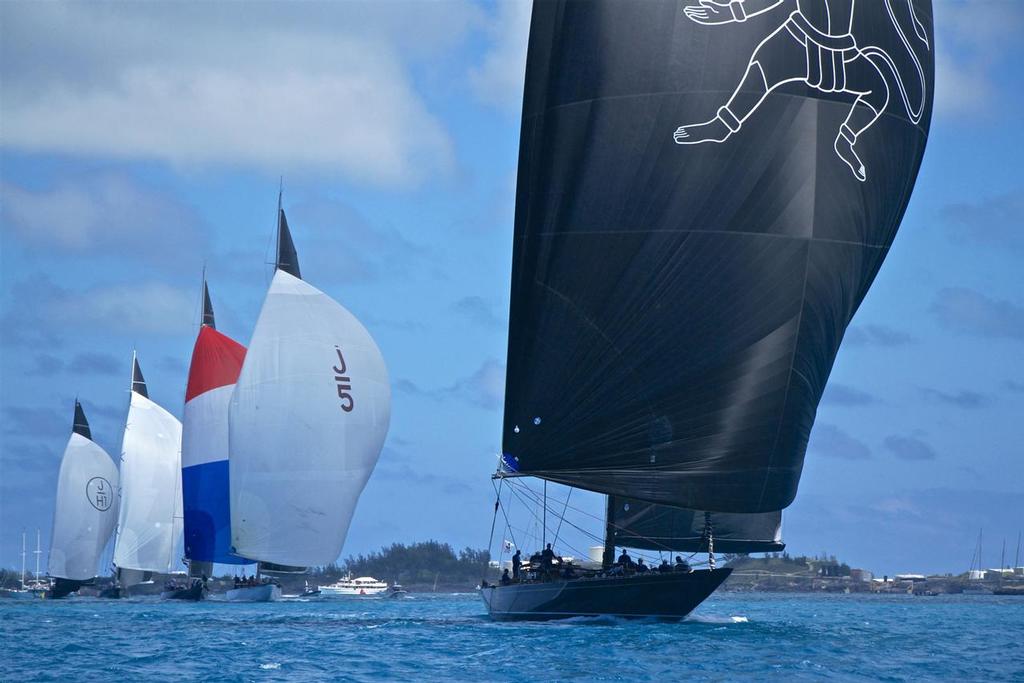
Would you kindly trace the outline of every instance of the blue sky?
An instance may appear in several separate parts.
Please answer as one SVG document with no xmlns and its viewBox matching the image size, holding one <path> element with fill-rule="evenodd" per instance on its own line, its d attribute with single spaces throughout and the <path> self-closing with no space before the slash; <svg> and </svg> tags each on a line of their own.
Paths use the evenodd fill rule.
<svg viewBox="0 0 1024 683">
<path fill-rule="evenodd" d="M 189 354 L 198 325 L 201 270 L 205 262 L 220 330 L 246 344 L 268 283 L 278 177 L 285 177 L 285 203 L 306 279 L 334 296 L 367 324 L 389 362 L 394 394 L 392 429 L 378 467 L 363 496 L 343 554 L 363 552 L 391 542 L 438 538 L 460 546 L 486 544 L 494 501 L 489 476 L 499 447 L 519 120 L 529 6 L 521 3 L 79 4 L 0 3 L 0 281 L 0 566 L 17 565 L 21 530 L 50 532 L 56 475 L 76 396 L 81 396 L 98 442 L 116 454 L 126 408 L 131 350 L 136 346 L 153 398 L 180 416 Z M 797 501 L 785 514 L 785 537 L 793 553 L 828 551 L 878 572 L 964 570 L 979 529 L 985 527 L 986 564 L 995 565 L 1004 536 L 1012 552 L 1024 523 L 1024 204 L 1022 47 L 1024 5 L 1008 0 L 936 1 L 937 104 L 928 148 L 911 205 L 889 257 L 846 337 L 817 419 Z M 585 510 L 601 510 L 595 497 L 573 494 Z"/>
</svg>

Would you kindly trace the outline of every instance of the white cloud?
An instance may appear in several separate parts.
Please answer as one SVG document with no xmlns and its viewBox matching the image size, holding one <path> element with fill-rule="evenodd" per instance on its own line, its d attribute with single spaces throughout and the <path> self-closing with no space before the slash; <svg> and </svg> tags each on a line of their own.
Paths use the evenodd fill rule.
<svg viewBox="0 0 1024 683">
<path fill-rule="evenodd" d="M 518 113 L 523 94 L 527 48 L 532 4 L 523 0 L 508 0 L 498 3 L 496 15 L 491 18 L 487 29 L 493 40 L 493 45 L 485 55 L 481 64 L 470 71 L 470 81 L 477 96 L 486 103 L 511 109 Z"/>
<path fill-rule="evenodd" d="M 145 283 L 94 287 L 80 292 L 64 291 L 47 302 L 43 314 L 51 324 L 63 323 L 71 328 L 90 327 L 94 329 L 103 328 L 116 333 L 157 333 L 180 334 L 182 330 L 191 330 L 196 306 L 195 295 L 163 283 L 151 282 Z"/>
<path fill-rule="evenodd" d="M 3 145 L 16 149 L 163 161 L 178 165 L 239 165 L 283 172 L 307 168 L 335 170 L 357 181 L 386 185 L 410 185 L 437 173 L 447 173 L 453 163 L 452 143 L 445 129 L 419 96 L 402 58 L 402 50 L 421 56 L 433 54 L 460 40 L 476 13 L 460 3 L 373 6 L 347 3 L 252 4 L 230 3 L 185 5 L 176 3 L 98 4 L 4 3 L 3 40 Z"/>
<path fill-rule="evenodd" d="M 1020 33 L 1024 25 L 1024 12 L 1020 3 L 1007 1 L 979 2 L 964 2 L 960 0 L 939 0 L 935 5 L 936 51 L 936 78 L 935 107 L 939 114 L 955 116 L 972 116 L 983 115 L 997 106 L 999 89 L 994 71 L 1015 56 Z"/>
<path fill-rule="evenodd" d="M 92 287 L 69 289 L 56 285 L 46 276 L 37 275 L 10 285 L 10 302 L 0 320 L 0 340 L 9 345 L 56 348 L 81 346 L 78 335 L 99 332 L 108 335 L 178 335 L 194 328 L 199 302 L 195 293 L 154 280 L 97 285 Z"/>
<path fill-rule="evenodd" d="M 107 173 L 79 178 L 65 178 L 49 188 L 32 189 L 0 181 L 1 213 L 5 234 L 17 236 L 28 247 L 77 253 L 128 253 L 135 262 L 180 266 L 179 259 L 184 256 L 202 254 L 206 243 L 202 222 L 195 211 L 163 192 L 146 187 L 123 175 Z"/>
</svg>

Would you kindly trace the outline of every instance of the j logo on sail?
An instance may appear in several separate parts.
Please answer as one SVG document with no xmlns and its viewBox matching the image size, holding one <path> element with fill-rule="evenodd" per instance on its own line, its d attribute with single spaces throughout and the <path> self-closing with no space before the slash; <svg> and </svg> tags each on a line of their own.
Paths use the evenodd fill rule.
<svg viewBox="0 0 1024 683">
<path fill-rule="evenodd" d="M 744 76 L 725 105 L 719 108 L 715 117 L 702 123 L 681 125 L 673 134 L 676 144 L 690 145 L 708 142 L 721 143 L 737 132 L 773 90 L 786 83 L 801 82 L 824 93 L 846 93 L 854 98 L 846 118 L 840 126 L 834 141 L 835 152 L 861 182 L 866 181 L 867 171 L 855 149 L 859 138 L 885 111 L 890 99 L 889 75 L 894 80 L 911 121 L 917 125 L 925 107 L 925 76 L 921 62 L 896 18 L 890 0 L 884 0 L 889 17 L 916 68 L 921 90 L 920 105 L 915 109 L 911 104 L 902 76 L 892 57 L 882 49 L 874 46 L 859 47 L 852 31 L 855 0 L 796 0 L 796 10 L 757 46 L 750 59 Z M 786 0 L 700 0 L 699 4 L 686 6 L 683 11 L 687 18 L 699 24 L 716 25 L 741 22 L 784 4 Z M 925 30 L 915 13 L 912 0 L 907 0 L 914 31 L 926 50 L 930 48 Z"/>
<path fill-rule="evenodd" d="M 87 482 L 86 491 L 87 499 L 97 510 L 104 511 L 109 510 L 112 500 L 112 488 L 109 482 L 105 479 L 101 477 L 94 477 Z"/>
</svg>

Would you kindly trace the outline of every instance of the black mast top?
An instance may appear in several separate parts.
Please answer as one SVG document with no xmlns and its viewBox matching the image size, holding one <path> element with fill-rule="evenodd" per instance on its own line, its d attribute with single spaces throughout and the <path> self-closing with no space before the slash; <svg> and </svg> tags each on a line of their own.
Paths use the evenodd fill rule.
<svg viewBox="0 0 1024 683">
<path fill-rule="evenodd" d="M 204 278 L 203 286 L 204 292 L 204 300 L 202 321 L 202 325 L 216 330 L 214 314 L 207 283 Z"/>
<path fill-rule="evenodd" d="M 87 420 L 80 402 L 76 399 L 75 404 L 75 408 L 73 424 L 73 432 L 91 440 L 91 431 Z"/>
<path fill-rule="evenodd" d="M 277 255 L 276 268 L 301 279 L 301 276 L 296 251 L 287 222 L 286 216 L 283 208 L 279 208 L 278 219 L 278 251 Z"/>
<path fill-rule="evenodd" d="M 144 397 L 148 398 L 148 393 L 145 381 L 139 364 L 137 358 L 133 356 L 133 372 L 131 390 L 139 394 Z"/>
<path fill-rule="evenodd" d="M 283 177 L 279 188 L 278 209 L 278 223 L 276 268 L 288 273 L 301 280 L 301 276 L 296 251 L 292 240 L 285 213 L 282 207 L 283 183 Z"/>
</svg>

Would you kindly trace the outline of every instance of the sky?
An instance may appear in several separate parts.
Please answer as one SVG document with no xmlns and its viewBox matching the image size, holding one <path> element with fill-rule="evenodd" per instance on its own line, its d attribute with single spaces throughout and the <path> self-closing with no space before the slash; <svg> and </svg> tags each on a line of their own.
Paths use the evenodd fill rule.
<svg viewBox="0 0 1024 683">
<path fill-rule="evenodd" d="M 152 398 L 180 417 L 190 350 L 199 325 L 200 283 L 205 265 L 219 330 L 246 344 L 269 282 L 279 178 L 304 278 L 339 301 L 363 321 L 381 346 L 394 389 L 391 428 L 383 453 L 358 507 L 342 557 L 390 544 L 436 538 L 460 547 L 487 545 L 495 494 L 489 479 L 500 445 L 516 164 L 530 5 L 517 2 L 390 2 L 382 3 L 0 3 L 0 567 L 20 565 L 21 532 L 40 528 L 47 547 L 57 474 L 77 395 L 82 401 L 98 444 L 117 455 L 127 408 L 131 351 L 137 348 Z M 796 501 L 784 514 L 784 536 L 793 554 L 826 552 L 879 573 L 964 571 L 984 528 L 983 564 L 996 567 L 1003 538 L 1012 557 L 1024 520 L 1024 197 L 1024 79 L 1016 65 L 1024 52 L 1024 5 L 1011 0 L 936 0 L 936 105 L 928 147 L 910 206 L 889 256 L 844 340 L 816 420 Z M 598 497 L 575 492 L 568 508 L 600 516 Z M 588 541 L 567 529 L 565 543 L 581 549 Z"/>
</svg>

